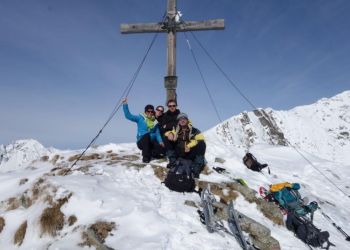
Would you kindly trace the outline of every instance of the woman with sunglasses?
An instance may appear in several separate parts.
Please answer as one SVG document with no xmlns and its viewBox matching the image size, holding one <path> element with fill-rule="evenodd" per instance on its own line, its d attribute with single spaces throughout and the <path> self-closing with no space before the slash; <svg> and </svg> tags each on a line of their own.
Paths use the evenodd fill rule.
<svg viewBox="0 0 350 250">
<path fill-rule="evenodd" d="M 144 113 L 140 113 L 139 115 L 134 115 L 130 113 L 127 101 L 127 97 L 123 101 L 123 109 L 125 117 L 129 120 L 133 122 L 137 123 L 137 145 L 140 150 L 142 150 L 143 159 L 141 160 L 145 163 L 149 163 L 152 156 L 156 158 L 161 157 L 161 153 L 163 149 L 164 145 L 162 138 L 160 134 L 159 128 L 156 124 L 154 114 L 154 106 L 149 104 L 145 106 Z"/>
</svg>

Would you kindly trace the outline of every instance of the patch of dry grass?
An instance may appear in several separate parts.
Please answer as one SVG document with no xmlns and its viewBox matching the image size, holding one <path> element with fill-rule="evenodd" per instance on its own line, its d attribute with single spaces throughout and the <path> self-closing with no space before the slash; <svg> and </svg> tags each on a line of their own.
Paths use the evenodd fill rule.
<svg viewBox="0 0 350 250">
<path fill-rule="evenodd" d="M 25 221 L 25 222 L 21 224 L 19 228 L 17 230 L 14 236 L 14 244 L 18 244 L 20 246 L 23 242 L 26 232 L 27 226 L 27 221 Z"/>
<path fill-rule="evenodd" d="M 208 175 L 212 173 L 213 171 L 209 169 L 210 168 L 206 165 L 205 165 L 201 173 L 201 174 Z"/>
<path fill-rule="evenodd" d="M 2 217 L 0 217 L 0 233 L 1 233 L 6 224 L 5 221 L 6 220 Z"/>
<path fill-rule="evenodd" d="M 94 154 L 87 155 L 83 155 L 80 159 L 80 161 L 84 161 L 93 160 L 102 159 L 104 156 L 100 154 L 96 153 L 92 153 Z M 76 154 L 78 155 L 74 155 L 68 158 L 68 161 L 71 162 L 75 161 L 79 158 L 81 154 Z"/>
<path fill-rule="evenodd" d="M 70 217 L 69 215 L 68 221 L 68 225 L 71 226 L 77 221 L 77 217 L 75 215 L 71 215 Z"/>
<path fill-rule="evenodd" d="M 112 157 L 116 157 L 119 155 L 116 153 L 111 153 L 113 152 L 110 153 L 106 152 L 108 153 L 107 157 L 112 158 Z"/>
<path fill-rule="evenodd" d="M 5 201 L 6 207 L 6 211 L 9 211 L 17 209 L 20 205 L 20 203 L 19 199 L 16 198 L 16 197 L 12 197 L 10 198 Z"/>
<path fill-rule="evenodd" d="M 99 250 L 114 249 L 104 245 L 105 240 L 112 230 L 116 229 L 116 225 L 114 222 L 98 221 L 90 226 L 87 230 L 87 231 L 82 233 L 82 235 L 83 243 L 78 244 L 83 247 L 83 246 L 87 246 L 92 247 L 90 246 L 95 246 L 95 248 Z"/>
<path fill-rule="evenodd" d="M 89 227 L 92 231 L 93 230 L 96 235 L 100 240 L 103 244 L 105 240 L 105 239 L 109 234 L 112 230 L 116 228 L 116 226 L 114 222 L 99 221 Z"/>
<path fill-rule="evenodd" d="M 51 162 L 54 166 L 58 160 L 60 156 L 59 155 L 55 155 L 52 159 Z"/>
<path fill-rule="evenodd" d="M 28 178 L 24 178 L 20 180 L 19 185 L 22 185 L 26 183 L 27 181 L 28 183 Z"/>
<path fill-rule="evenodd" d="M 197 204 L 193 201 L 191 200 L 185 200 L 184 205 L 190 206 L 191 207 L 198 208 Z"/>
<path fill-rule="evenodd" d="M 163 182 L 165 180 L 168 170 L 167 168 L 160 166 L 156 165 L 152 165 L 155 176 Z"/>
<path fill-rule="evenodd" d="M 43 234 L 48 234 L 52 236 L 55 236 L 59 230 L 60 231 L 63 228 L 64 224 L 64 215 L 61 211 L 60 209 L 64 203 L 68 202 L 68 201 L 72 194 L 71 194 L 66 197 L 62 199 L 60 199 L 55 203 L 52 206 L 45 209 L 40 217 L 40 222 L 42 233 Z"/>
<path fill-rule="evenodd" d="M 44 161 L 45 162 L 49 160 L 49 156 L 46 155 L 41 157 L 41 161 Z"/>
<path fill-rule="evenodd" d="M 123 155 L 120 157 L 124 160 L 131 161 L 135 161 L 140 159 L 141 158 L 137 155 L 133 154 L 134 155 Z"/>
</svg>

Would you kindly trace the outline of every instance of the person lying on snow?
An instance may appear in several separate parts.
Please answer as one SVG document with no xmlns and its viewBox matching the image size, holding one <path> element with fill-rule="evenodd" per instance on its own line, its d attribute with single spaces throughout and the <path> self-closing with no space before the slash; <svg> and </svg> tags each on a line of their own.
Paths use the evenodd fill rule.
<svg viewBox="0 0 350 250">
<path fill-rule="evenodd" d="M 145 163 L 149 163 L 152 157 L 159 158 L 163 157 L 164 151 L 164 144 L 160 132 L 159 127 L 155 121 L 154 112 L 154 106 L 149 104 L 145 106 L 144 113 L 140 113 L 139 115 L 134 115 L 130 113 L 126 97 L 123 101 L 123 109 L 125 118 L 133 122 L 137 123 L 137 145 L 140 150 L 142 150 L 142 161 Z"/>
<path fill-rule="evenodd" d="M 174 168 L 176 168 L 176 160 L 182 159 L 191 160 L 191 164 L 190 168 L 195 178 L 198 178 L 200 173 L 203 169 L 205 164 L 205 157 L 206 145 L 203 134 L 197 128 L 193 127 L 189 120 L 188 116 L 184 113 L 180 113 L 177 117 L 178 124 L 177 124 L 176 128 L 172 130 L 165 133 L 167 140 L 170 145 L 174 150 L 173 160 L 175 161 L 174 165 L 170 165 L 170 172 Z"/>
</svg>

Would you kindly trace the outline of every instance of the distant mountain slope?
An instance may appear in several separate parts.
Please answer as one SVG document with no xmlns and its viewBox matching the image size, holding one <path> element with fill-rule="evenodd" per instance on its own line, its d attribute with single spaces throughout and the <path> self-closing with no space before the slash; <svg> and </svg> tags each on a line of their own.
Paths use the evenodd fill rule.
<svg viewBox="0 0 350 250">
<path fill-rule="evenodd" d="M 218 135 L 226 144 L 241 148 L 248 148 L 255 144 L 286 145 L 289 143 L 298 148 L 322 158 L 338 162 L 347 163 L 350 161 L 350 91 L 346 91 L 329 99 L 324 98 L 313 104 L 304 106 L 297 107 L 288 111 L 276 111 L 271 108 L 255 110 L 251 112 L 243 112 L 227 120 L 211 129 L 208 133 Z"/>
</svg>

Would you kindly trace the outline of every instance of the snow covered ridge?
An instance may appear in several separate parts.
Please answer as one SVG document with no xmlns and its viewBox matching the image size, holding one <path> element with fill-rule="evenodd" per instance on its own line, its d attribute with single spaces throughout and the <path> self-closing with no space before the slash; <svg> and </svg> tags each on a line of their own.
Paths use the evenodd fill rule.
<svg viewBox="0 0 350 250">
<path fill-rule="evenodd" d="M 350 121 L 350 91 L 346 91 L 329 99 L 324 98 L 313 104 L 294 108 L 288 111 L 276 111 L 271 108 L 255 110 L 251 112 L 244 112 L 225 121 L 207 132 L 208 136 L 219 136 L 221 140 L 227 144 L 240 148 L 247 148 L 257 144 L 266 144 L 287 146 L 288 142 L 294 146 L 307 152 L 327 160 L 345 163 L 350 161 Z"/>
<path fill-rule="evenodd" d="M 38 141 L 31 139 L 27 140 L 18 140 L 11 144 L 7 145 L 0 145 L 0 170 L 8 170 L 12 169 L 20 168 L 30 162 L 39 158 L 44 155 L 48 154 L 49 150 L 47 149 L 41 144 Z"/>
</svg>

